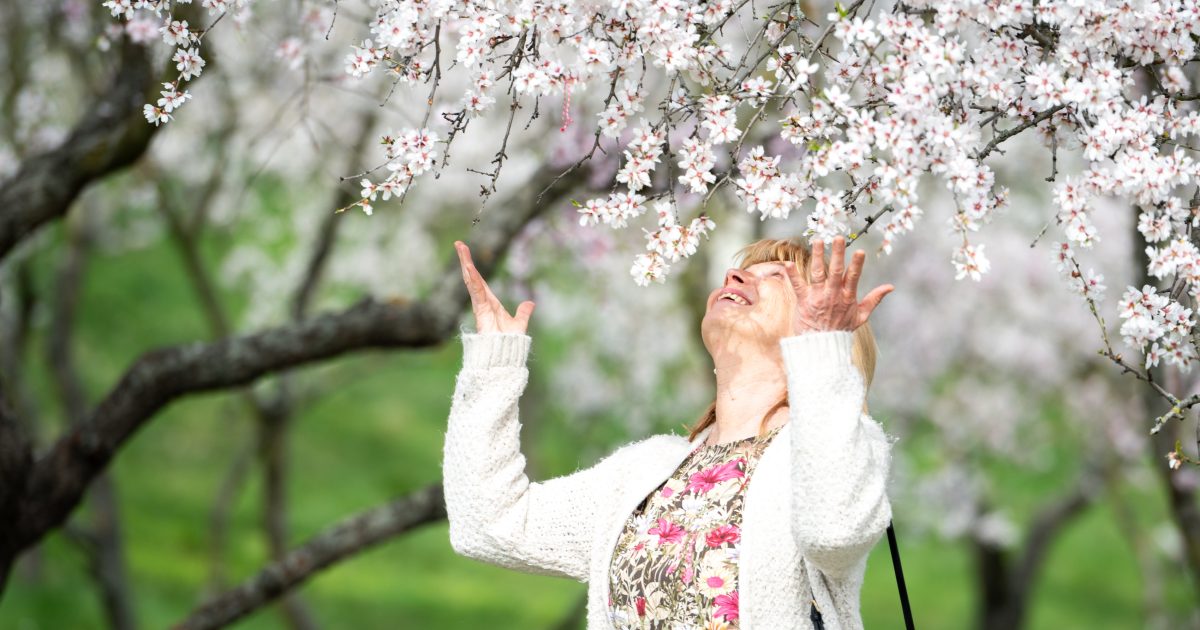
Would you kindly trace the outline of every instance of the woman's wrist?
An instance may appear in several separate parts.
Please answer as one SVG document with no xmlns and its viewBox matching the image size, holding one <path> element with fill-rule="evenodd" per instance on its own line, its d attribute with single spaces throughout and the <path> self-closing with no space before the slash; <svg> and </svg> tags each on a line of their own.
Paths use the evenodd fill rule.
<svg viewBox="0 0 1200 630">
<path fill-rule="evenodd" d="M 531 346 L 531 338 L 527 333 L 491 331 L 471 333 L 464 331 L 461 336 L 464 350 L 463 367 L 487 368 L 492 367 L 520 367 L 526 364 Z"/>
</svg>

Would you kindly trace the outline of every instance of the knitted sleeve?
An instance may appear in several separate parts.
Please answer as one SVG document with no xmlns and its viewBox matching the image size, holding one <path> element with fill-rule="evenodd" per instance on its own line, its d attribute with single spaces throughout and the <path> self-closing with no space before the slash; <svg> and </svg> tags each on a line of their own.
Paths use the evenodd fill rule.
<svg viewBox="0 0 1200 630">
<path fill-rule="evenodd" d="M 834 579 L 846 578 L 858 562 L 863 560 L 888 526 L 892 511 L 886 491 L 892 447 L 881 427 L 862 409 L 865 393 L 863 377 L 852 362 L 853 332 L 839 331 L 811 331 L 779 340 L 787 375 L 791 431 L 793 529 L 797 544 L 809 562 L 823 573 Z"/>
<path fill-rule="evenodd" d="M 518 401 L 527 384 L 529 373 L 526 364 L 532 339 L 525 333 L 465 333 L 461 335 L 464 348 L 463 365 L 456 382 L 444 445 L 443 480 L 451 546 L 460 555 L 519 571 L 587 581 L 593 528 L 604 511 L 609 490 L 630 449 L 619 449 L 590 468 L 542 482 L 531 482 L 525 472 L 526 460 L 520 451 Z"/>
</svg>

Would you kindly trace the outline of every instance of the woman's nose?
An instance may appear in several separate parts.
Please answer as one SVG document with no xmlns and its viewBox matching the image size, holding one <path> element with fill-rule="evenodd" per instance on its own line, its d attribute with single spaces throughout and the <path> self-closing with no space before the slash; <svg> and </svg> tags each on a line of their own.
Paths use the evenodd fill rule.
<svg viewBox="0 0 1200 630">
<path fill-rule="evenodd" d="M 725 281 L 723 286 L 729 286 L 734 280 L 739 284 L 745 284 L 746 280 L 744 271 L 737 268 L 730 268 L 725 275 Z"/>
</svg>

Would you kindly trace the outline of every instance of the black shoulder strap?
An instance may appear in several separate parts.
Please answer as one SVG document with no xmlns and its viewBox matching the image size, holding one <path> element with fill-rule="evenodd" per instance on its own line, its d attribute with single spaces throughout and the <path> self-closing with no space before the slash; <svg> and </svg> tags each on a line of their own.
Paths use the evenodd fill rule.
<svg viewBox="0 0 1200 630">
<path fill-rule="evenodd" d="M 893 526 L 890 520 L 887 530 L 890 548 L 904 617 L 907 630 L 914 630 L 914 625 L 902 570 L 898 547 Z"/>
<path fill-rule="evenodd" d="M 892 523 L 890 520 L 887 530 L 891 555 L 896 576 L 901 604 L 907 630 L 915 630 L 903 576 L 897 541 Z M 810 581 L 810 619 L 815 630 L 824 630 L 823 618 L 815 603 L 815 597 L 812 593 Z"/>
</svg>

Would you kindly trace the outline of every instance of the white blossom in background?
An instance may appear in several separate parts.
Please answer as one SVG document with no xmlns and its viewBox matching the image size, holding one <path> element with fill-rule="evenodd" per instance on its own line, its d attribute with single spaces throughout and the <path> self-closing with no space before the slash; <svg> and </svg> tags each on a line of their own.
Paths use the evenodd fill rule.
<svg viewBox="0 0 1200 630">
<path fill-rule="evenodd" d="M 604 5 L 570 1 L 551 7 L 507 1 L 484 5 L 449 0 L 437 3 L 394 0 L 382 3 L 370 24 L 371 36 L 346 56 L 346 72 L 359 77 L 385 65 L 402 84 L 418 85 L 441 75 L 442 47 L 462 65 L 454 70 L 489 83 L 503 75 L 517 97 L 561 97 L 564 118 L 570 118 L 570 95 L 590 89 L 605 101 L 596 132 L 611 135 L 625 128 L 647 98 L 666 98 L 658 86 L 679 86 L 659 120 L 641 119 L 642 131 L 614 179 L 631 193 L 648 188 L 662 151 L 662 129 L 696 118 L 701 128 L 671 158 L 693 172 L 685 181 L 693 191 L 714 184 L 691 162 L 714 147 L 738 141 L 733 159 L 743 165 L 742 150 L 751 156 L 736 187 L 747 210 L 780 219 L 807 198 L 823 192 L 810 220 L 810 233 L 824 237 L 852 233 L 852 217 L 875 206 L 893 215 L 882 227 L 885 252 L 924 212 L 915 193 L 915 178 L 924 172 L 941 176 L 956 200 L 955 222 L 965 239 L 951 258 L 960 276 L 979 280 L 991 267 L 981 248 L 965 241 L 1003 204 L 1004 194 L 984 160 L 1003 120 L 1021 124 L 1035 113 L 1064 133 L 1064 146 L 1080 145 L 1092 166 L 1060 181 L 1059 216 L 1068 237 L 1087 248 L 1096 236 L 1087 217 L 1087 201 L 1098 195 L 1127 196 L 1143 204 L 1160 204 L 1197 172 L 1185 150 L 1159 151 L 1155 135 L 1195 136 L 1197 115 L 1178 111 L 1170 93 L 1124 105 L 1115 97 L 1132 95 L 1132 72 L 1115 61 L 1162 62 L 1165 85 L 1186 90 L 1189 81 L 1178 66 L 1192 58 L 1199 14 L 1193 2 L 1174 10 L 1156 4 L 1125 12 L 1120 4 L 1051 2 L 1010 10 L 973 0 L 948 3 L 914 2 L 908 8 L 932 11 L 930 25 L 899 8 L 868 17 L 857 14 L 862 2 L 829 14 L 819 43 L 837 54 L 822 69 L 798 10 L 788 2 L 758 6 L 770 19 L 752 39 L 709 29 L 742 19 L 731 2 L 711 3 L 701 11 L 641 0 Z M 807 150 L 792 164 L 780 164 L 761 154 L 762 145 L 741 146 L 750 129 L 739 128 L 738 109 L 758 110 L 750 120 L 761 120 L 770 101 L 781 114 L 779 134 Z M 181 37 L 161 2 L 106 1 L 114 17 L 145 21 L 148 11 L 164 20 L 164 41 L 179 44 Z M 445 120 L 450 136 L 466 130 L 462 121 L 497 104 L 483 87 L 458 98 L 464 116 Z M 193 33 L 174 55 L 182 80 L 199 75 L 204 64 Z M 663 278 L 670 265 L 651 249 L 631 270 L 640 284 Z M 770 46 L 764 65 L 775 81 L 729 61 L 739 52 L 747 57 Z M 405 188 L 426 169 L 390 162 L 391 180 Z M 170 119 L 170 110 L 147 103 L 147 118 L 157 124 Z M 290 38 L 279 48 L 281 57 L 298 59 L 299 42 Z M 212 15 L 244 4 L 204 1 Z M 1058 37 L 1055 47 L 1044 49 L 1044 29 Z M 619 219 L 613 226 L 625 227 L 626 214 L 592 214 Z M 368 213 L 375 196 L 367 192 L 361 204 Z M 1148 185 L 1147 165 L 1153 164 L 1157 179 Z M 1098 58 L 1084 64 L 1082 50 Z M 362 187 L 370 192 L 387 182 Z"/>
<path fill-rule="evenodd" d="M 880 236 L 878 251 L 889 254 L 927 218 L 956 235 L 945 256 L 957 278 L 982 282 L 1000 257 L 980 240 L 1008 205 L 1008 184 L 1030 180 L 1026 171 L 1011 179 L 996 177 L 1011 138 L 1028 133 L 1043 139 L 1054 209 L 1046 213 L 1060 243 L 1085 251 L 1112 237 L 1099 228 L 1098 203 L 1108 199 L 1139 210 L 1138 228 L 1151 239 L 1149 272 L 1155 279 L 1180 283 L 1181 291 L 1126 285 L 1122 292 L 1122 340 L 1145 354 L 1144 367 L 1166 363 L 1190 371 L 1195 359 L 1190 306 L 1200 295 L 1194 272 L 1200 261 L 1187 233 L 1197 220 L 1197 92 L 1186 70 L 1197 58 L 1200 12 L 1196 0 L 1139 3 L 1057 0 L 1017 5 L 973 0 L 838 4 L 823 15 L 803 15 L 797 2 L 717 2 L 696 6 L 639 0 L 605 3 L 571 0 L 556 3 L 378 0 L 363 39 L 344 56 L 345 72 L 356 79 L 379 73 L 426 102 L 409 127 L 384 138 L 387 174 L 362 178 L 360 208 L 371 214 L 376 203 L 404 196 L 418 177 L 443 171 L 453 141 L 496 134 L 470 122 L 496 109 L 507 122 L 490 166 L 470 171 L 484 178 L 484 199 L 498 188 L 510 144 L 535 116 L 554 117 L 563 132 L 585 123 L 601 149 L 621 156 L 608 193 L 579 204 L 580 224 L 598 229 L 636 227 L 648 237 L 629 270 L 637 286 L 664 282 L 674 264 L 691 255 L 716 224 L 707 207 L 717 193 L 762 219 L 786 220 L 795 209 L 806 213 L 806 235 L 824 238 L 873 232 Z M 202 0 L 210 24 L 171 32 L 173 7 L 156 0 L 108 0 L 102 4 L 127 25 L 126 36 L 144 38 L 150 16 L 161 21 L 162 42 L 174 41 L 175 89 L 204 71 L 204 34 L 227 11 L 237 23 L 250 18 L 248 1 Z M 1102 274 L 1077 267 L 1070 253 L 1066 286 L 1091 305 L 1109 288 Z M 164 103 L 145 104 L 148 123 L 169 122 L 187 96 L 164 96 Z M 643 227 L 645 211 L 664 199 L 671 204 L 675 222 Z M 920 183 L 935 180 L 949 195 L 948 203 L 932 206 Z M 1157 419 L 1155 428 L 1196 404 L 1168 396 L 1174 411 Z M 687 142 L 667 142 L 673 130 L 691 126 Z M 774 137 L 792 144 L 792 152 L 767 151 Z M 634 138 L 619 148 L 610 142 L 630 129 Z M 396 138 L 418 138 L 417 147 L 387 141 Z M 728 166 L 710 165 L 719 153 Z"/>
<path fill-rule="evenodd" d="M 297 37 L 288 37 L 279 44 L 275 52 L 276 57 L 283 60 L 287 63 L 288 68 L 294 70 L 299 68 L 303 63 L 305 54 L 303 41 Z"/>
<path fill-rule="evenodd" d="M 382 138 L 382 143 L 386 146 L 387 169 L 393 172 L 392 176 L 377 184 L 368 179 L 361 180 L 363 201 L 357 203 L 367 215 L 372 214 L 373 207 L 370 202 L 374 201 L 382 194 L 383 200 L 402 195 L 415 177 L 431 169 L 437 157 L 436 143 L 438 139 L 436 133 L 426 130 L 408 128 Z"/>
<path fill-rule="evenodd" d="M 664 291 L 648 293 L 628 282 L 620 265 L 615 264 L 629 249 L 610 232 L 590 229 L 564 216 L 552 216 L 532 222 L 510 246 L 507 268 L 511 277 L 496 280 L 496 290 L 511 295 L 513 300 L 531 299 L 537 303 L 535 324 L 548 345 L 554 337 L 564 339 L 567 353 L 546 375 L 553 391 L 574 393 L 569 396 L 553 396 L 575 429 L 585 434 L 588 423 L 602 417 L 612 417 L 631 435 L 645 435 L 666 424 L 673 431 L 698 419 L 687 415 L 692 409 L 697 416 L 711 398 L 711 385 L 703 370 L 696 370 L 689 359 L 702 350 L 696 345 L 698 334 L 681 285 L 669 285 Z M 670 216 L 670 208 L 661 202 L 658 209 Z M 655 321 L 655 326 L 642 325 L 649 317 Z M 586 275 L 589 281 L 581 283 L 574 279 Z"/>
<path fill-rule="evenodd" d="M 860 287 L 889 282 L 901 287 L 871 319 L 880 354 L 869 398 L 872 413 L 907 446 L 898 450 L 891 490 L 896 505 L 905 505 L 911 533 L 924 532 L 950 539 L 969 538 L 1004 547 L 1020 542 L 1011 535 L 1024 521 L 1005 507 L 1004 482 L 989 474 L 986 463 L 1000 461 L 1038 475 L 1062 466 L 1060 449 L 1075 449 L 1124 471 L 1123 480 L 1146 491 L 1154 491 L 1156 479 L 1141 475 L 1148 437 L 1141 425 L 1141 397 L 1136 394 L 1137 382 L 1105 369 L 1091 351 L 1098 346 L 1092 314 L 1062 287 L 1075 261 L 1095 276 L 1106 275 L 1123 284 L 1131 281 L 1135 217 L 1107 199 L 1097 203 L 1097 226 L 1111 237 L 1073 259 L 1061 254 L 1069 245 L 1042 237 L 1027 255 L 1045 220 L 1038 211 L 1046 202 L 1035 190 L 1016 189 L 1011 210 L 985 234 L 987 251 L 1011 266 L 1008 272 L 984 276 L 975 290 L 965 294 L 956 290 L 955 272 L 924 252 L 947 250 L 959 240 L 955 231 L 918 231 L 897 245 L 892 255 L 868 260 Z M 1008 167 L 1017 170 L 1043 164 L 1034 142 L 1023 141 L 1012 147 L 1029 161 Z M 1120 296 L 1094 291 L 1092 295 L 1101 311 L 1114 311 Z M 946 387 L 912 388 L 912 382 L 952 384 Z M 949 192 L 922 190 L 934 203 Z M 1108 321 L 1108 333 L 1115 336 L 1122 322 Z M 939 453 L 935 464 L 921 457 L 931 449 Z M 1192 381 L 1186 395 L 1200 390 Z"/>
</svg>

